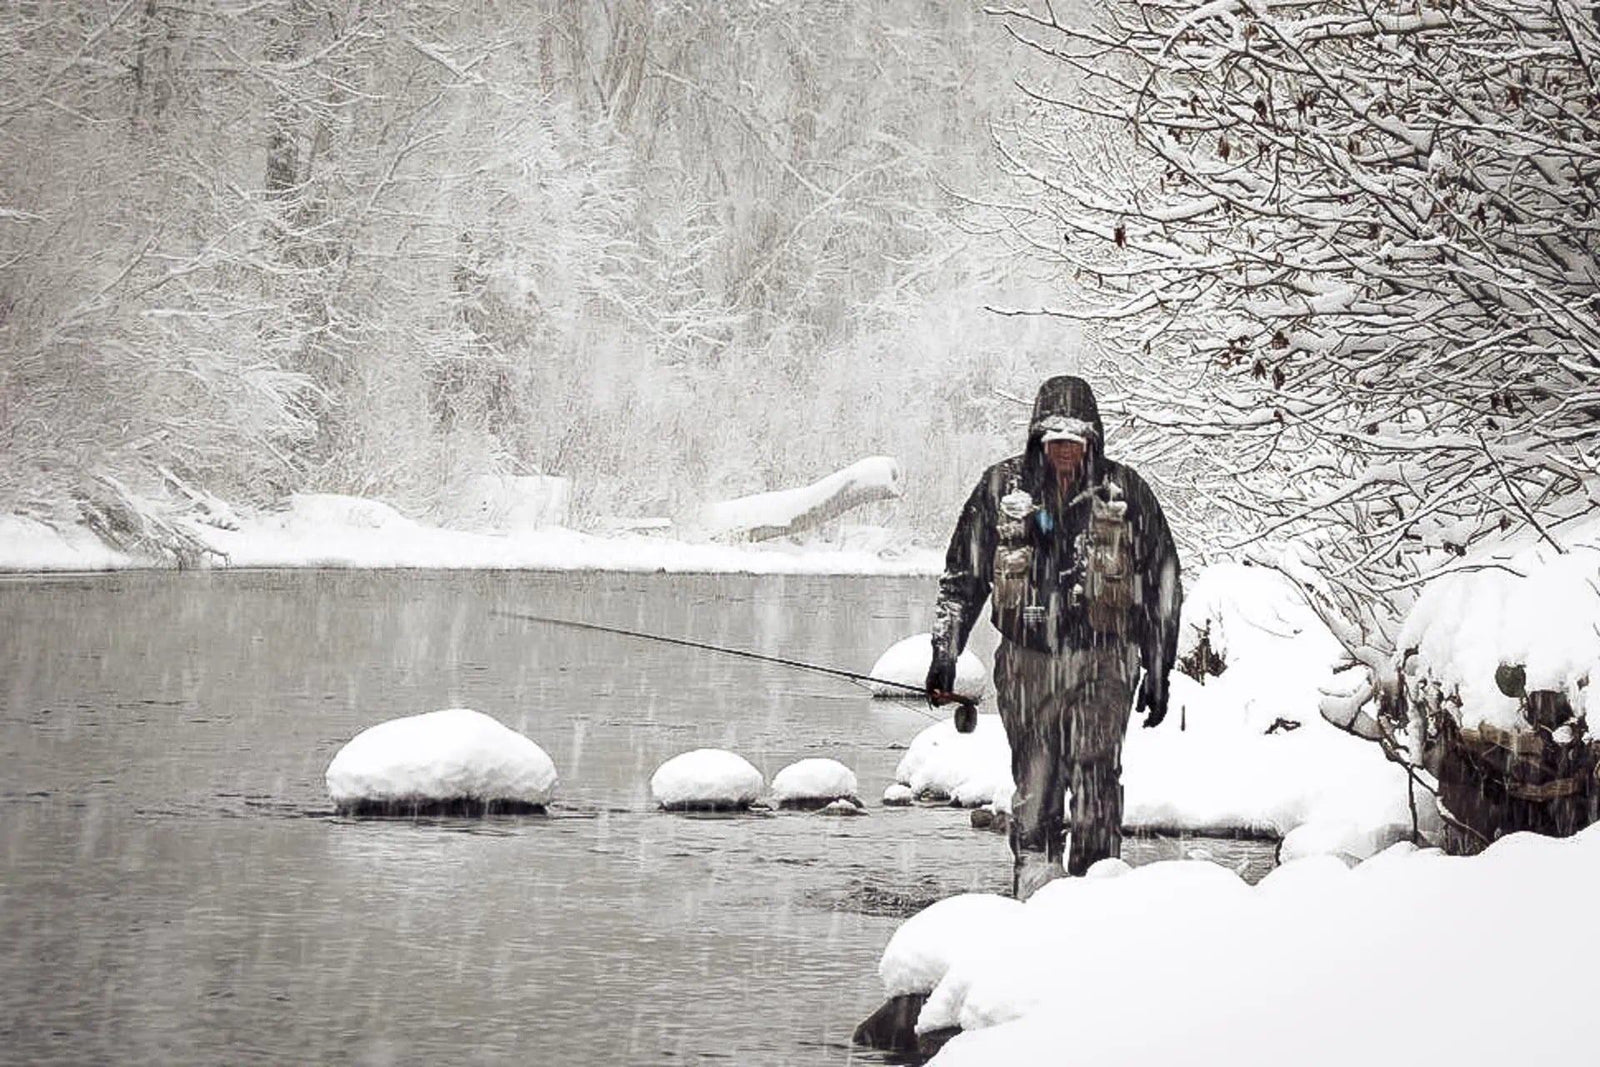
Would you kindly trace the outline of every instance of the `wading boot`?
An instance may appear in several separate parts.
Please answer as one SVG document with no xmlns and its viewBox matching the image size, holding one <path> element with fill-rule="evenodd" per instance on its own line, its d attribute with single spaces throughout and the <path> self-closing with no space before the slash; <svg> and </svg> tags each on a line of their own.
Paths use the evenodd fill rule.
<svg viewBox="0 0 1600 1067">
<path fill-rule="evenodd" d="M 1042 853 L 1025 852 L 1018 857 L 1014 866 L 1013 896 L 1020 901 L 1026 901 L 1040 888 L 1051 881 L 1066 876 L 1066 872 L 1060 860 L 1052 860 Z"/>
</svg>

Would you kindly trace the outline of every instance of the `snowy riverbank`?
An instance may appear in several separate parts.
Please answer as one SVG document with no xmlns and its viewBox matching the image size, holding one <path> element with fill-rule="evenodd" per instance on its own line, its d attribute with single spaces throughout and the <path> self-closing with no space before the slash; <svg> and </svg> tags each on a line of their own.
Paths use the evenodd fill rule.
<svg viewBox="0 0 1600 1067">
<path fill-rule="evenodd" d="M 1217 564 L 1192 577 L 1184 606 L 1179 655 L 1191 665 L 1205 661 L 1198 678 L 1174 671 L 1168 719 L 1155 730 L 1131 726 L 1123 751 L 1124 824 L 1133 830 L 1254 834 L 1285 838 L 1285 858 L 1325 852 L 1360 860 L 1412 832 L 1411 802 L 1405 770 L 1386 760 L 1377 745 L 1355 738 L 1326 722 L 1317 710 L 1324 691 L 1346 688 L 1352 676 L 1336 674 L 1341 652 L 1332 635 L 1279 574 L 1261 567 Z M 897 769 L 897 780 L 918 794 L 1009 812 L 1012 791 L 1010 752 L 998 715 L 982 714 L 976 732 L 959 736 L 948 720 L 929 727 L 916 738 Z M 1433 829 L 1431 809 L 1423 805 L 1423 830 Z"/>
<path fill-rule="evenodd" d="M 1566 840 L 1514 834 L 1469 859 L 1400 844 L 1353 868 L 1325 856 L 1286 864 L 1253 888 L 1225 868 L 1205 862 L 1163 862 L 1131 870 L 1107 860 L 1087 878 L 1057 881 L 1024 904 L 987 896 L 951 897 L 907 921 L 889 943 L 879 969 L 888 993 L 930 993 L 916 1027 L 922 1033 L 962 1031 L 935 1059 L 937 1065 L 1058 1063 L 1068 1051 L 1075 1062 L 1102 1064 L 1257 1064 L 1554 1063 L 1580 1054 L 1585 1040 L 1561 1022 L 1585 1018 L 1592 1002 L 1586 964 L 1600 948 L 1600 936 L 1584 922 L 1559 924 L 1560 935 L 1520 934 L 1508 920 L 1555 893 L 1579 893 L 1600 879 L 1600 828 Z M 1478 1024 L 1468 1016 L 1479 1008 L 1489 1012 Z"/>
<path fill-rule="evenodd" d="M 335 495 L 297 495 L 283 510 L 236 514 L 236 530 L 185 519 L 185 528 L 214 552 L 209 565 L 220 567 L 613 570 L 689 573 L 935 575 L 942 569 L 942 552 L 904 545 L 880 528 L 843 526 L 833 540 L 739 544 L 688 541 L 634 532 L 599 535 L 551 525 L 507 534 L 442 528 L 408 518 L 382 502 Z M 0 516 L 0 572 L 72 572 L 161 567 L 171 565 L 110 548 L 84 525 L 56 527 L 18 516 Z"/>
</svg>

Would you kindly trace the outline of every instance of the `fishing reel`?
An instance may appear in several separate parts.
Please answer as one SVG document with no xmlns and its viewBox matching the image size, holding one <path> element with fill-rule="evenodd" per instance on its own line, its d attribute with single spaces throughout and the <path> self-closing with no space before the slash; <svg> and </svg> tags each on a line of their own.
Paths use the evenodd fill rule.
<svg viewBox="0 0 1600 1067">
<path fill-rule="evenodd" d="M 962 734 L 969 734 L 975 730 L 977 723 L 977 708 L 973 703 L 964 701 L 957 704 L 953 714 L 953 720 L 956 731 Z"/>
<path fill-rule="evenodd" d="M 939 692 L 934 695 L 936 705 L 947 703 L 954 703 L 953 721 L 956 731 L 962 734 L 970 734 L 976 729 L 978 714 L 975 701 L 970 698 L 949 692 Z"/>
</svg>

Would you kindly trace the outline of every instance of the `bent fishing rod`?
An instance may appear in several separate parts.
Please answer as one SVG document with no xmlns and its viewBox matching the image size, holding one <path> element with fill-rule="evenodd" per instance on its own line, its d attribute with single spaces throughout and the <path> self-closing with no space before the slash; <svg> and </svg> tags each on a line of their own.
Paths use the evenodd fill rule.
<svg viewBox="0 0 1600 1067">
<path fill-rule="evenodd" d="M 493 609 L 490 614 L 503 617 L 594 632 L 623 636 L 708 651 L 820 673 L 861 683 L 869 683 L 920 695 L 930 695 L 941 703 L 952 703 L 956 705 L 954 716 L 956 729 L 962 733 L 970 733 L 976 726 L 976 701 L 952 692 L 936 692 L 927 694 L 923 687 L 828 666 L 681 638 L 573 620 Z M 913 709 L 929 718 L 936 718 L 919 708 Z"/>
</svg>

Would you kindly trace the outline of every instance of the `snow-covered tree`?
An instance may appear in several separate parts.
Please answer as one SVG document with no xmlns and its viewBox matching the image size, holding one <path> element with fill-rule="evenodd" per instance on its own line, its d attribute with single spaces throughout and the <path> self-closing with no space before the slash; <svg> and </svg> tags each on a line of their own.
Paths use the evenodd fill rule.
<svg viewBox="0 0 1600 1067">
<path fill-rule="evenodd" d="M 1233 550 L 1280 535 L 1310 549 L 1288 565 L 1373 681 L 1350 704 L 1375 694 L 1398 730 L 1404 718 L 1395 684 L 1395 635 L 1419 587 L 1488 541 L 1522 530 L 1558 546 L 1564 523 L 1600 501 L 1600 266 L 1596 240 L 1600 194 L 1600 9 L 1570 0 L 1316 0 L 1116 0 L 1092 19 L 1045 2 L 1003 11 L 1011 32 L 1057 62 L 1057 85 L 1034 85 L 1038 119 L 1001 140 L 1009 161 L 1036 194 L 1004 208 L 1017 234 L 1067 278 L 1073 296 L 1054 312 L 1090 320 L 1105 347 L 1144 369 L 1121 399 L 1129 413 L 1183 448 L 1183 491 L 1220 533 L 1212 548 Z"/>
</svg>

